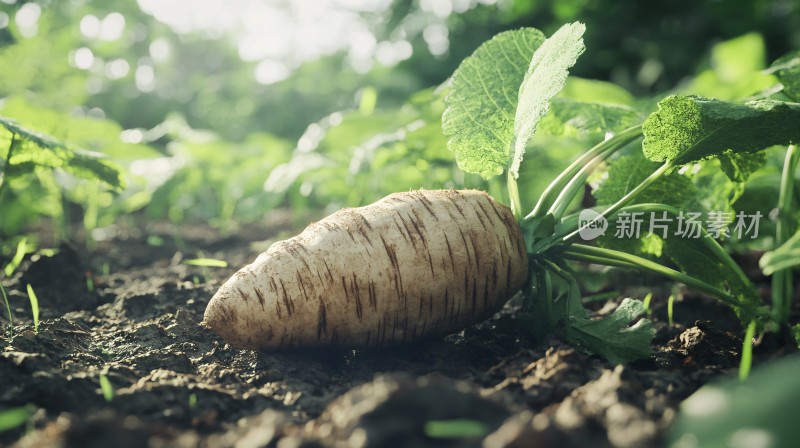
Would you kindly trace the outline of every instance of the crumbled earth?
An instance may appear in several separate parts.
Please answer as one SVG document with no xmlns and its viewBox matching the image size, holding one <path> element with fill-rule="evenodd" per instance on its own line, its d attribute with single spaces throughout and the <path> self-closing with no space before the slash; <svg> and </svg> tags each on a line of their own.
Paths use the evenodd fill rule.
<svg viewBox="0 0 800 448">
<path fill-rule="evenodd" d="M 537 344 L 527 338 L 517 322 L 513 303 L 489 320 L 459 333 L 413 345 L 364 350 L 252 351 L 234 349 L 200 325 L 205 306 L 217 287 L 241 266 L 253 260 L 270 243 L 251 230 L 223 238 L 208 230 L 182 231 L 180 241 L 164 234 L 154 240 L 152 230 L 127 232 L 82 252 L 63 244 L 54 256 L 28 256 L 13 276 L 3 280 L 15 318 L 12 336 L 4 312 L 0 342 L 0 411 L 27 405 L 32 412 L 28 424 L 0 433 L 0 445 L 35 447 L 336 447 L 430 446 L 547 447 L 554 446 L 629 447 L 660 446 L 681 401 L 707 382 L 738 367 L 741 329 L 730 311 L 714 302 L 690 296 L 676 305 L 676 323 L 668 327 L 664 302 L 655 303 L 653 318 L 658 329 L 652 357 L 622 367 L 582 353 L 554 339 Z M 200 256 L 228 260 L 230 268 L 208 268 L 185 265 L 183 260 Z M 431 424 L 462 420 L 478 432 L 436 433 Z M 41 313 L 38 331 L 34 331 L 26 288 L 29 283 L 37 293 Z M 771 356 L 786 346 L 774 346 L 759 356 Z M 101 378 L 107 378 L 113 390 L 102 391 Z M 613 304 L 599 312 L 611 312 Z"/>
</svg>

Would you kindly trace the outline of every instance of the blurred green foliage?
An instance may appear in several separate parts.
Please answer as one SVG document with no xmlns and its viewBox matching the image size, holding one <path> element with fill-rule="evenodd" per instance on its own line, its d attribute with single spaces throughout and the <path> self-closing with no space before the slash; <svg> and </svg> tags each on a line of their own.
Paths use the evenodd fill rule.
<svg viewBox="0 0 800 448">
<path fill-rule="evenodd" d="M 586 52 L 572 72 L 582 78 L 571 78 L 531 143 L 518 179 L 523 201 L 532 201 L 557 171 L 608 132 L 640 122 L 654 107 L 654 99 L 670 91 L 738 100 L 769 91 L 778 78 L 762 72 L 769 62 L 800 46 L 800 16 L 795 3 L 783 0 L 708 2 L 565 1 L 545 0 L 394 0 L 376 8 L 353 9 L 378 48 L 366 67 L 354 63 L 352 44 L 291 65 L 288 78 L 268 85 L 257 82 L 258 61 L 242 60 L 234 32 L 175 30 L 143 10 L 144 1 L 54 0 L 8 0 L 0 3 L 0 94 L 0 115 L 69 149 L 56 155 L 62 162 L 8 160 L 9 135 L 0 140 L 0 168 L 6 188 L 0 194 L 0 256 L 9 256 L 24 231 L 48 218 L 61 237 L 69 237 L 72 228 L 105 228 L 130 215 L 181 222 L 200 220 L 231 232 L 240 223 L 257 222 L 275 207 L 291 206 L 297 215 L 368 203 L 390 192 L 415 188 L 480 187 L 503 199 L 504 187 L 458 171 L 440 128 L 448 78 L 464 57 L 497 32 L 532 25 L 549 35 L 565 22 L 577 20 L 587 23 Z M 86 154 L 117 166 L 127 183 L 115 185 L 100 174 L 82 176 L 63 161 L 67 154 Z M 381 62 L 380 48 L 407 48 L 407 55 L 392 62 Z M 760 189 L 746 191 L 741 198 L 753 203 L 773 192 L 766 182 Z M 770 163 L 751 179 L 764 179 L 774 175 L 775 165 Z M 295 11 L 291 1 L 265 2 L 278 9 Z M 103 35 L 104 26 L 117 23 L 117 34 Z"/>
</svg>

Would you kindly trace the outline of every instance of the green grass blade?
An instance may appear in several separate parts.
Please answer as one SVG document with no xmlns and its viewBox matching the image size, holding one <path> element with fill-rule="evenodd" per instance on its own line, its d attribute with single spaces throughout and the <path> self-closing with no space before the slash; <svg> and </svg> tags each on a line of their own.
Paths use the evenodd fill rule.
<svg viewBox="0 0 800 448">
<path fill-rule="evenodd" d="M 650 304 L 653 296 L 652 292 L 650 292 L 644 297 L 643 301 L 643 305 L 645 309 L 648 316 L 652 315 L 652 309 L 650 308 Z"/>
<path fill-rule="evenodd" d="M 10 277 L 22 261 L 26 253 L 27 247 L 27 238 L 23 237 L 19 242 L 14 256 L 10 262 L 5 266 L 4 271 L 6 277 Z"/>
<path fill-rule="evenodd" d="M 227 262 L 222 260 L 207 258 L 198 258 L 194 259 L 183 260 L 183 263 L 189 265 L 205 267 L 221 267 L 223 268 L 228 266 Z"/>
<path fill-rule="evenodd" d="M 779 216 L 776 225 L 775 250 L 780 248 L 791 239 L 793 222 L 792 215 L 793 205 L 794 177 L 800 158 L 800 153 L 795 144 L 788 146 L 782 173 L 778 203 Z M 791 271 L 784 266 L 772 275 L 772 285 L 773 318 L 779 323 L 783 323 L 788 320 L 794 291 Z"/>
<path fill-rule="evenodd" d="M 669 296 L 668 301 L 668 305 L 667 309 L 668 315 L 668 326 L 671 327 L 674 325 L 673 314 L 675 295 L 673 294 Z"/>
<path fill-rule="evenodd" d="M 114 397 L 114 391 L 113 387 L 105 374 L 99 374 L 99 384 L 104 398 L 106 402 L 111 402 Z"/>
<path fill-rule="evenodd" d="M 757 323 L 754 319 L 748 326 L 744 337 L 739 370 L 739 379 L 743 381 L 748 378 L 752 365 L 752 342 L 755 332 Z"/>
<path fill-rule="evenodd" d="M 34 325 L 34 331 L 38 333 L 39 319 L 39 307 L 38 298 L 29 283 L 27 286 L 27 291 L 31 306 Z"/>
<path fill-rule="evenodd" d="M 3 297 L 7 312 L 7 313 L 9 320 L 9 336 L 13 336 L 13 318 L 11 310 L 9 301 L 4 288 L 1 283 L 0 285 L 0 292 L 2 292 Z"/>
</svg>

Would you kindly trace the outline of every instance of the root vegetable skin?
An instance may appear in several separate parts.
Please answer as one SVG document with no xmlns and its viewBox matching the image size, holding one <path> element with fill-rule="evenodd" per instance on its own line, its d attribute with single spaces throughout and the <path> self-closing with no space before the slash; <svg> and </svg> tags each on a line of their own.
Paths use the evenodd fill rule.
<svg viewBox="0 0 800 448">
<path fill-rule="evenodd" d="M 272 245 L 252 263 L 239 271 L 221 287 L 208 304 L 203 323 L 234 346 L 247 349 L 328 346 L 377 346 L 407 342 L 453 332 L 484 319 L 498 310 L 526 281 L 528 265 L 525 246 L 519 227 L 509 209 L 497 203 L 486 193 L 475 190 L 420 190 L 393 194 L 369 206 L 342 210 L 307 227 L 300 235 Z"/>
</svg>

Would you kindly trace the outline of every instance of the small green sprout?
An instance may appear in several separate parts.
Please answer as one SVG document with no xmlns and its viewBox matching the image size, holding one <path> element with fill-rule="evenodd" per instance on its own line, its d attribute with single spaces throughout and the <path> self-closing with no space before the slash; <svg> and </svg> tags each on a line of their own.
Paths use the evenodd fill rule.
<svg viewBox="0 0 800 448">
<path fill-rule="evenodd" d="M 650 305 L 652 298 L 652 292 L 650 292 L 644 297 L 643 302 L 644 307 L 646 310 L 647 315 L 650 316 L 652 315 L 652 310 L 650 306 Z"/>
<path fill-rule="evenodd" d="M 34 325 L 34 331 L 38 334 L 39 318 L 39 309 L 38 298 L 29 283 L 27 286 L 27 291 L 31 306 Z"/>
<path fill-rule="evenodd" d="M 9 320 L 9 336 L 13 335 L 13 319 L 9 301 L 4 288 L 3 287 L 1 283 L 0 286 L 0 292 L 2 292 Z"/>
<path fill-rule="evenodd" d="M 111 402 L 114 397 L 114 390 L 112 385 L 108 379 L 106 375 L 101 373 L 99 376 L 99 384 L 104 398 L 106 402 Z"/>
<path fill-rule="evenodd" d="M 668 324 L 671 328 L 674 325 L 673 314 L 675 295 L 674 297 L 674 294 L 669 296 L 668 301 L 668 310 L 667 308 L 668 316 Z"/>
<path fill-rule="evenodd" d="M 749 375 L 752 364 L 752 344 L 756 328 L 756 322 L 754 319 L 748 326 L 744 337 L 739 370 L 739 380 L 744 381 Z"/>
<path fill-rule="evenodd" d="M 157 235 L 149 235 L 147 238 L 147 244 L 150 246 L 155 247 L 159 247 L 163 245 L 165 240 L 161 237 Z"/>
<path fill-rule="evenodd" d="M 91 274 L 87 272 L 86 277 L 86 283 L 87 291 L 91 293 L 93 293 L 95 289 L 93 278 Z"/>
<path fill-rule="evenodd" d="M 228 266 L 228 263 L 226 261 L 222 260 L 207 258 L 198 258 L 185 260 L 184 259 L 183 263 L 189 265 L 205 267 L 221 267 L 223 268 Z"/>
<path fill-rule="evenodd" d="M 10 277 L 22 261 L 27 251 L 27 238 L 23 237 L 19 242 L 14 256 L 10 262 L 5 266 L 4 271 L 6 277 Z"/>
<path fill-rule="evenodd" d="M 471 438 L 482 437 L 489 433 L 489 428 L 483 423 L 479 421 L 470 419 L 453 419 L 451 420 L 433 420 L 426 422 L 424 429 L 426 436 L 433 438 L 443 439 L 464 438 Z"/>
<path fill-rule="evenodd" d="M 34 410 L 33 406 L 28 405 L 15 408 L 8 409 L 0 412 L 0 432 L 6 431 L 20 426 L 28 422 Z"/>
<path fill-rule="evenodd" d="M 193 409 L 196 407 L 197 403 L 197 397 L 196 393 L 192 393 L 189 395 L 188 402 L 189 409 Z"/>
</svg>

